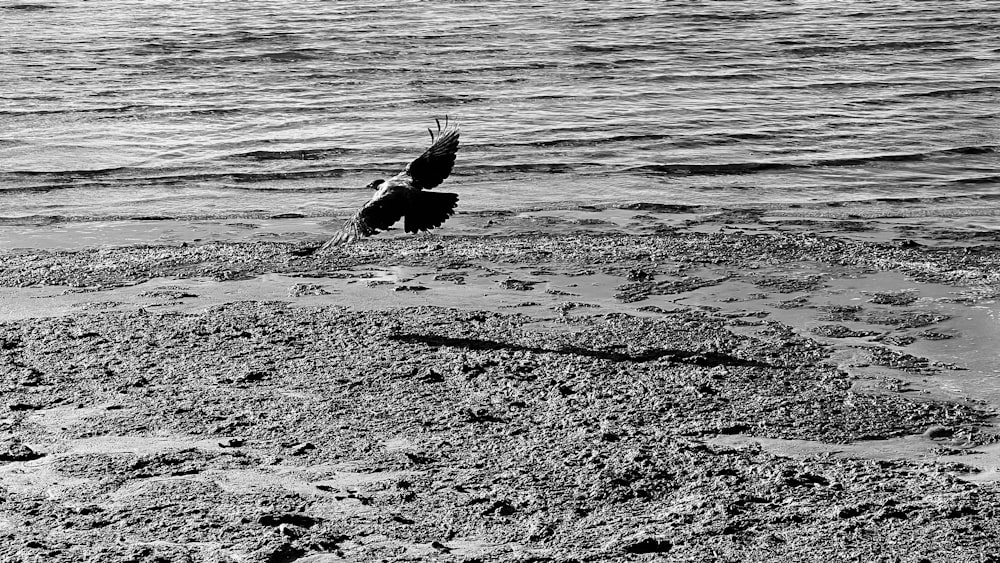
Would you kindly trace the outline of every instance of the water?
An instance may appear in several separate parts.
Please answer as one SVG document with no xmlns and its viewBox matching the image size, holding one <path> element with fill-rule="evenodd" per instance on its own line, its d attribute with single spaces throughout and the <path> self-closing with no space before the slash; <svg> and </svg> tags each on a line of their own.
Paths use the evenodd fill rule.
<svg viewBox="0 0 1000 563">
<path fill-rule="evenodd" d="M 7 224 L 157 216 L 213 218 L 297 213 L 312 217 L 345 214 L 367 197 L 361 189 L 370 179 L 392 175 L 426 146 L 432 118 L 449 114 L 462 124 L 462 146 L 454 174 L 443 187 L 461 193 L 461 210 L 495 210 L 634 201 L 705 204 L 838 202 L 879 199 L 904 205 L 914 197 L 980 207 L 999 207 L 1000 4 L 987 0 L 939 2 L 881 1 L 675 1 L 494 3 L 438 0 L 397 2 L 69 0 L 33 3 L 0 0 L 0 220 Z"/>
</svg>

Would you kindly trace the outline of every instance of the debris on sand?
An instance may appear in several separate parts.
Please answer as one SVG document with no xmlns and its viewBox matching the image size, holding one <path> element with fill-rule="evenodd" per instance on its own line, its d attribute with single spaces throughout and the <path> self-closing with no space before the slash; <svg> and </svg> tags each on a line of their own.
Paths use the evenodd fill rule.
<svg viewBox="0 0 1000 563">
<path fill-rule="evenodd" d="M 67 286 L 103 288 L 60 297 L 75 300 L 69 314 L 12 315 L 0 325 L 0 433 L 0 561 L 398 561 L 607 561 L 668 559 L 750 561 L 868 560 L 892 550 L 914 560 L 966 561 L 996 550 L 1000 533 L 1000 491 L 962 457 L 996 442 L 990 407 L 975 401 L 946 401 L 885 386 L 865 392 L 859 375 L 837 368 L 834 353 L 860 343 L 840 339 L 879 336 L 849 323 L 869 320 L 901 344 L 911 328 L 942 324 L 918 334 L 921 338 L 962 334 L 938 310 L 906 310 L 889 303 L 846 305 L 847 297 L 824 301 L 815 295 L 830 288 L 818 269 L 889 270 L 944 283 L 991 279 L 1000 254 L 987 249 L 971 254 L 796 233 L 674 232 L 658 234 L 446 238 L 440 242 L 372 239 L 345 252 L 289 258 L 290 244 L 264 241 L 10 253 L 0 274 L 0 285 L 57 295 Z M 880 375 L 896 368 L 908 382 L 943 372 L 944 365 L 869 342 L 850 351 Z M 154 308 L 130 286 L 163 277 L 198 283 L 198 306 L 163 294 Z M 238 291 L 263 284 L 229 282 L 263 274 L 278 280 L 273 298 L 246 298 Z M 927 445 L 920 456 L 885 458 L 890 437 Z M 823 455 L 771 452 L 764 444 L 826 448 Z M 748 312 L 747 301 L 764 304 L 760 286 L 786 306 Z M 573 302 L 558 291 L 522 293 L 541 283 L 574 288 Z M 388 291 L 388 287 L 429 288 L 419 296 Z M 410 270 L 390 281 L 379 276 L 394 268 Z M 371 296 L 371 306 L 350 301 L 349 295 Z"/>
</svg>

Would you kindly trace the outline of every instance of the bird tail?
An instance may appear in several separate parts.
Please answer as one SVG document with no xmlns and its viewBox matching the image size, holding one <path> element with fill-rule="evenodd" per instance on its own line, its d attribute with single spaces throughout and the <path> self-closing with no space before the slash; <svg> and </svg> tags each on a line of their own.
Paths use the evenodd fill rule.
<svg viewBox="0 0 1000 563">
<path fill-rule="evenodd" d="M 413 193 L 409 200 L 409 206 L 405 213 L 404 230 L 408 233 L 415 233 L 432 229 L 439 226 L 453 214 L 459 198 L 457 194 L 440 192 L 419 191 Z"/>
<path fill-rule="evenodd" d="M 346 221 L 338 232 L 329 240 L 316 250 L 320 252 L 326 252 L 339 245 L 345 243 L 350 243 L 362 238 L 376 234 L 378 230 L 368 225 L 362 218 L 360 212 L 354 215 Z"/>
</svg>

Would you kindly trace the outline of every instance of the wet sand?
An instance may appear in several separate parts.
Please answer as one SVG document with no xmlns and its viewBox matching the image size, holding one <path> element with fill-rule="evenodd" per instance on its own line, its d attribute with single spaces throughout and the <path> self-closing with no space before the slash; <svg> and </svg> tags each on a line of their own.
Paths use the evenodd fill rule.
<svg viewBox="0 0 1000 563">
<path fill-rule="evenodd" d="M 295 254 L 327 228 L 316 221 L 137 222 L 128 246 L 71 234 L 94 226 L 7 230 L 0 279 L 0 349 L 4 398 L 0 413 L 0 561 L 605 561 L 662 559 L 684 561 L 986 561 L 997 553 L 1000 449 L 993 421 L 1000 397 L 994 369 L 1000 256 L 992 229 L 836 215 L 742 210 L 723 212 L 638 205 L 633 208 L 459 216 L 444 237 L 376 237 L 324 256 Z"/>
</svg>

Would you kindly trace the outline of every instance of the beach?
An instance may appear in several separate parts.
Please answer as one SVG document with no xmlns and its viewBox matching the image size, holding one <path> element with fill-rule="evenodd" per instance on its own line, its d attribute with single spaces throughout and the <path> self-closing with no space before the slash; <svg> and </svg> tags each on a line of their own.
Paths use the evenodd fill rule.
<svg viewBox="0 0 1000 563">
<path fill-rule="evenodd" d="M 995 423 L 1000 400 L 1000 173 L 997 166 L 1000 4 L 988 2 L 537 2 L 413 2 L 0 1 L 0 429 L 0 563 L 177 562 L 317 563 L 391 561 L 515 562 L 722 561 L 1000 562 L 1000 444 Z M 369 187 L 409 169 L 415 187 L 458 195 L 456 214 L 429 234 L 405 235 L 402 226 L 326 252 L 312 252 L 373 196 Z M 363 212 L 382 231 L 382 212 L 412 215 L 421 207 L 382 199 Z M 440 121 L 462 130 L 443 147 L 428 149 Z"/>
<path fill-rule="evenodd" d="M 997 556 L 1000 448 L 993 423 L 999 391 L 989 387 L 987 340 L 999 281 L 995 232 L 961 220 L 962 226 L 843 213 L 743 208 L 721 210 L 634 204 L 554 212 L 459 214 L 440 235 L 414 237 L 392 232 L 317 255 L 299 252 L 327 235 L 334 226 L 293 219 L 201 222 L 184 226 L 167 221 L 138 222 L 134 231 L 150 239 L 130 244 L 88 244 L 86 238 L 7 228 L 0 281 L 3 402 L 0 406 L 1 561 L 645 561 L 992 561 Z"/>
</svg>

